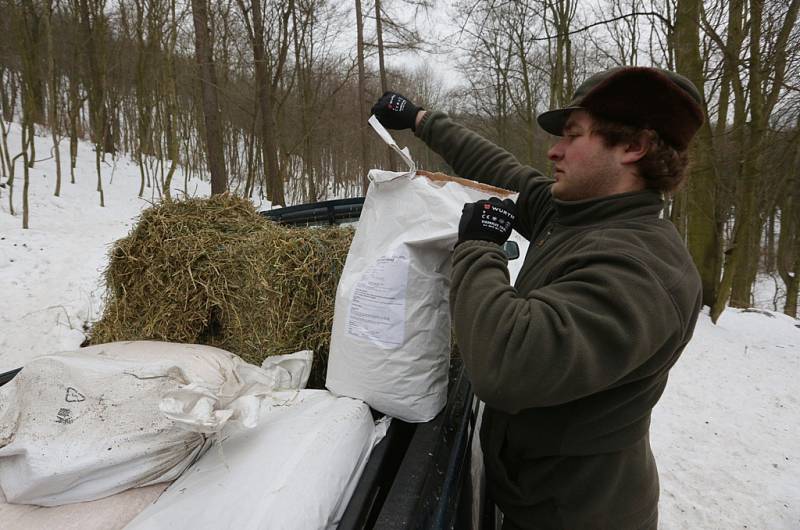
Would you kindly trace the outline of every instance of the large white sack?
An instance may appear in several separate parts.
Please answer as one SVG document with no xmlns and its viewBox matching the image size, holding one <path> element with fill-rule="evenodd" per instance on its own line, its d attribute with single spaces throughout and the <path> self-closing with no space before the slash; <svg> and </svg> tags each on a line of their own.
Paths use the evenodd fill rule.
<svg viewBox="0 0 800 530">
<path fill-rule="evenodd" d="M 324 390 L 303 390 L 295 393 L 285 393 L 286 403 L 263 406 L 260 424 L 252 430 L 234 432 L 228 439 L 223 429 L 220 443 L 209 451 L 127 526 L 125 530 L 174 530 L 178 529 L 215 530 L 226 528 L 241 530 L 298 530 L 333 529 L 337 527 L 373 448 L 385 435 L 388 422 L 374 423 L 369 408 L 358 400 L 335 396 Z"/>
<path fill-rule="evenodd" d="M 380 412 L 410 422 L 423 422 L 432 419 L 444 406 L 446 399 L 451 330 L 448 298 L 451 251 L 457 240 L 459 222 L 464 204 L 493 196 L 516 198 L 514 193 L 461 179 L 442 179 L 417 173 L 407 150 L 399 150 L 389 135 L 373 117 L 370 122 L 384 139 L 405 159 L 411 169 L 407 172 L 370 171 L 370 183 L 359 222 L 337 290 L 326 385 L 334 393 L 361 399 Z"/>
<path fill-rule="evenodd" d="M 0 489 L 0 529 L 5 530 L 121 530 L 137 515 L 156 500 L 170 483 L 161 483 L 145 487 L 130 489 L 99 500 L 46 507 L 27 504 L 16 504 L 6 503 L 4 495 Z"/>
<path fill-rule="evenodd" d="M 287 380 L 285 367 L 277 366 L 267 370 L 246 363 L 230 352 L 207 346 L 139 341 L 98 345 L 76 351 L 43 356 L 29 362 L 13 380 L 0 388 L 0 484 L 9 502 L 50 506 L 98 499 L 130 488 L 174 480 L 209 447 L 209 434 L 217 432 L 230 422 L 252 427 L 257 423 L 260 402 Z M 307 352 L 301 352 L 301 357 L 308 358 Z"/>
</svg>

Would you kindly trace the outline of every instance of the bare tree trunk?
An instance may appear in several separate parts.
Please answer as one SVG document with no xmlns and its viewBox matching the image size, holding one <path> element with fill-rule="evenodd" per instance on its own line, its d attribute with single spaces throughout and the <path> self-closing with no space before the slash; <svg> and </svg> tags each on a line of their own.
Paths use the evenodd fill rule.
<svg viewBox="0 0 800 530">
<path fill-rule="evenodd" d="M 267 62 L 267 56 L 264 45 L 264 17 L 260 0 L 252 0 L 253 14 L 253 42 L 254 58 L 256 66 L 256 77 L 257 91 L 261 114 L 262 155 L 265 162 L 267 173 L 266 179 L 268 184 L 268 199 L 277 205 L 286 205 L 283 186 L 283 179 L 279 172 L 274 131 L 274 118 L 272 104 L 273 97 L 272 90 L 272 81 L 268 75 Z M 294 6 L 293 0 L 290 6 Z"/>
<path fill-rule="evenodd" d="M 0 114 L 0 167 L 2 167 L 2 176 L 5 177 L 11 178 L 11 173 L 12 169 L 10 159 L 10 153 L 8 149 L 8 144 L 7 140 L 9 132 L 5 125 L 6 119 L 5 107 Z M 1 68 L 0 71 L 0 81 L 2 81 L 3 73 Z M 5 99 L 6 95 L 4 91 L 2 94 Z M 0 87 L 1 91 L 3 87 Z"/>
<path fill-rule="evenodd" d="M 13 122 L 13 112 L 15 105 L 16 87 L 15 78 L 13 70 L 0 65 L 0 117 L 7 122 Z"/>
<path fill-rule="evenodd" d="M 211 174 L 211 195 L 224 193 L 227 189 L 227 181 L 225 170 L 221 121 L 218 102 L 217 87 L 217 81 L 210 38 L 206 0 L 191 0 L 195 33 L 195 53 L 200 72 L 200 84 L 202 96 L 206 138 L 206 147 L 208 159 L 209 170 Z"/>
<path fill-rule="evenodd" d="M 151 133 L 151 121 L 152 101 L 149 94 L 153 88 L 150 73 L 152 69 L 150 63 L 155 59 L 155 53 L 145 40 L 145 23 L 147 16 L 147 6 L 144 1 L 138 0 L 134 2 L 135 14 L 135 20 L 133 29 L 136 39 L 136 62 L 135 77 L 136 91 L 135 96 L 137 112 L 137 142 L 135 157 L 139 166 L 140 182 L 138 196 L 142 197 L 144 192 L 146 180 L 145 171 L 145 157 L 152 156 Z M 149 36 L 148 40 L 152 43 L 153 37 Z"/>
<path fill-rule="evenodd" d="M 166 50 L 166 63 L 163 82 L 167 89 L 167 95 L 165 105 L 165 131 L 167 146 L 167 153 L 171 163 L 163 184 L 163 193 L 167 200 L 171 198 L 170 187 L 179 162 L 179 141 L 177 132 L 178 124 L 178 101 L 176 79 L 175 56 L 177 40 L 178 24 L 176 15 L 175 0 L 170 0 L 169 7 L 170 16 L 168 28 L 169 33 L 168 46 Z"/>
<path fill-rule="evenodd" d="M 713 147 L 710 125 L 706 119 L 693 144 L 690 152 L 692 163 L 688 184 L 689 191 L 684 195 L 687 200 L 687 244 L 700 273 L 703 292 L 703 305 L 712 306 L 715 300 L 721 266 L 722 252 L 720 232 L 721 224 L 716 216 L 717 208 L 717 177 L 714 166 Z M 704 79 L 699 40 L 700 0 L 679 0 L 677 5 L 675 29 L 674 33 L 677 71 L 691 80 L 704 95 Z M 704 104 L 704 114 L 708 115 Z"/>
<path fill-rule="evenodd" d="M 89 79 L 88 92 L 91 125 L 96 157 L 97 185 L 96 189 L 100 197 L 100 205 L 104 208 L 104 196 L 101 167 L 100 163 L 105 145 L 106 123 L 105 80 L 105 58 L 103 44 L 106 33 L 105 28 L 106 23 L 104 17 L 105 0 L 77 0 L 79 15 L 88 58 Z"/>
<path fill-rule="evenodd" d="M 522 91 L 524 99 L 518 106 L 520 108 L 526 128 L 526 138 L 525 147 L 527 158 L 526 162 L 533 165 L 535 156 L 535 132 L 537 127 L 535 117 L 536 98 L 529 64 L 527 56 L 529 50 L 525 40 L 526 32 L 524 27 L 515 25 L 513 32 L 518 63 L 520 66 L 522 87 Z M 524 14 L 522 14 L 522 21 L 528 17 Z"/>
<path fill-rule="evenodd" d="M 8 156 L 7 149 L 6 136 L 5 123 L 1 114 L 0 115 L 0 177 L 5 178 L 8 176 L 8 171 L 7 167 L 6 160 Z"/>
<path fill-rule="evenodd" d="M 783 309 L 783 313 L 793 318 L 798 318 L 798 293 L 800 286 L 800 258 L 795 263 L 788 281 L 786 284 L 786 298 Z M 796 248 L 795 252 L 800 254 L 800 248 Z"/>
<path fill-rule="evenodd" d="M 682 238 L 686 241 L 687 237 L 688 214 L 687 210 L 688 194 L 687 190 L 684 188 L 674 192 L 670 200 L 665 201 L 664 217 L 669 219 L 676 227 Z"/>
<path fill-rule="evenodd" d="M 361 0 L 355 0 L 356 12 L 357 44 L 358 80 L 358 88 L 359 132 L 361 156 L 362 186 L 362 193 L 366 194 L 369 185 L 369 181 L 367 177 L 369 151 L 367 141 L 366 123 L 367 119 L 365 111 L 366 95 L 366 84 L 364 58 L 364 46 L 363 23 Z"/>
<path fill-rule="evenodd" d="M 273 5 L 280 10 L 280 16 L 276 17 L 269 29 L 278 30 L 273 33 L 279 35 L 272 41 L 275 51 L 267 47 L 267 32 L 265 7 L 261 0 L 251 0 L 249 9 L 244 0 L 238 0 L 253 51 L 256 79 L 255 99 L 256 117 L 260 116 L 261 157 L 265 162 L 267 198 L 275 205 L 286 205 L 283 174 L 278 159 L 277 127 L 276 120 L 276 87 L 282 74 L 289 45 L 288 28 L 288 21 L 295 8 L 295 0 L 289 0 L 288 5 Z M 252 180 L 249 175 L 252 168 L 248 168 L 248 180 Z"/>
<path fill-rule="evenodd" d="M 795 138 L 792 143 L 793 152 L 792 163 L 788 170 L 789 177 L 783 190 L 782 199 L 780 207 L 781 215 L 778 246 L 776 256 L 776 268 L 786 287 L 786 299 L 784 305 L 784 313 L 794 318 L 797 318 L 798 300 L 798 291 L 800 287 L 800 116 L 798 116 L 795 129 Z"/>
<path fill-rule="evenodd" d="M 22 60 L 22 76 L 21 81 L 22 95 L 21 150 L 23 165 L 22 224 L 23 229 L 29 228 L 29 202 L 30 168 L 34 165 L 35 154 L 33 138 L 35 130 L 34 121 L 37 117 L 37 111 L 42 107 L 37 105 L 37 86 L 40 81 L 38 74 L 38 58 L 37 54 L 40 16 L 36 11 L 36 7 L 31 0 L 27 0 L 13 10 L 7 10 L 12 17 L 16 15 L 17 36 L 20 56 Z"/>
<path fill-rule="evenodd" d="M 22 229 L 29 229 L 29 195 L 30 173 L 30 163 L 28 150 L 30 142 L 30 133 L 33 127 L 29 127 L 23 122 L 21 139 L 22 145 L 23 171 L 23 183 L 22 206 Z M 30 110 L 24 111 L 23 114 L 28 114 Z"/>
<path fill-rule="evenodd" d="M 46 27 L 47 56 L 49 99 L 49 122 L 53 144 L 56 169 L 56 183 L 54 196 L 59 197 L 61 190 L 61 182 L 62 178 L 60 148 L 60 129 L 58 111 L 58 89 L 59 81 L 55 69 L 55 64 L 53 42 L 52 20 L 53 16 L 53 4 L 54 0 L 47 0 L 46 5 L 47 12 L 45 17 Z"/>
<path fill-rule="evenodd" d="M 24 152 L 20 152 L 11 159 L 7 141 L 9 130 L 5 128 L 5 120 L 0 120 L 0 132 L 2 132 L 2 136 L 4 148 L 4 155 L 9 172 L 6 184 L 8 191 L 9 213 L 13 216 L 15 212 L 13 200 L 13 195 L 15 180 L 15 176 L 16 160 L 23 156 Z M 24 149 L 24 141 L 23 143 L 23 151 Z"/>
<path fill-rule="evenodd" d="M 771 273 L 775 272 L 776 262 L 776 213 L 775 208 L 770 208 L 767 223 L 765 229 L 766 234 L 765 235 L 766 253 L 764 257 L 764 268 L 767 273 Z"/>
<path fill-rule="evenodd" d="M 574 75 L 572 62 L 571 43 L 569 32 L 571 24 L 576 12 L 577 4 L 574 0 L 547 0 L 547 4 L 551 13 L 553 28 L 556 33 L 555 37 L 556 43 L 555 56 L 551 58 L 553 69 L 551 74 L 550 97 L 550 108 L 554 108 L 564 106 L 572 96 L 574 80 Z"/>
<path fill-rule="evenodd" d="M 37 5 L 31 0 L 24 0 L 17 8 L 16 24 L 18 31 L 18 49 L 21 60 L 22 74 L 23 113 L 22 128 L 29 127 L 29 136 L 26 142 L 23 142 L 26 147 L 25 166 L 32 168 L 35 162 L 35 123 L 43 121 L 41 83 L 39 68 L 39 57 L 40 27 L 41 17 L 37 10 Z M 12 10 L 8 9 L 9 13 L 13 15 Z M 28 155 L 26 150 L 31 149 Z"/>
<path fill-rule="evenodd" d="M 742 20 L 743 16 L 743 0 L 731 0 L 728 10 L 726 43 L 721 46 L 723 55 L 722 75 L 718 111 L 718 120 L 715 132 L 715 136 L 722 136 L 726 130 L 731 87 L 732 82 L 741 83 L 736 74 L 736 69 L 743 36 Z"/>
<path fill-rule="evenodd" d="M 8 136 L 10 132 L 10 128 L 6 128 L 4 117 L 0 117 L 0 138 L 2 141 L 3 150 L 0 153 L 3 158 L 3 164 L 8 170 L 9 181 L 11 180 L 13 171 L 12 166 L 8 144 Z"/>
<path fill-rule="evenodd" d="M 252 126 L 248 137 L 245 144 L 247 152 L 247 177 L 244 194 L 247 197 L 252 197 L 255 186 L 255 158 L 257 131 L 257 116 L 254 115 Z"/>
<path fill-rule="evenodd" d="M 308 80 L 310 73 L 311 65 L 307 64 L 302 50 L 308 27 L 308 14 L 304 12 L 302 31 L 300 30 L 295 6 L 293 3 L 292 8 L 295 62 L 295 70 L 298 92 L 298 105 L 300 109 L 302 146 L 301 182 L 304 175 L 306 182 L 306 193 L 304 199 L 308 202 L 314 202 L 318 199 L 314 176 L 314 168 L 312 162 L 311 147 L 312 143 L 311 138 L 312 133 L 308 114 L 310 103 Z"/>
<path fill-rule="evenodd" d="M 67 109 L 69 129 L 70 145 L 69 149 L 70 157 L 70 183 L 75 184 L 75 171 L 77 162 L 78 138 L 78 123 L 81 101 L 78 91 L 78 80 L 70 77 L 69 81 Z"/>
<path fill-rule="evenodd" d="M 747 307 L 750 303 L 752 284 L 754 273 L 752 259 L 758 260 L 761 216 L 757 208 L 757 194 L 762 166 L 762 154 L 769 118 L 782 89 L 786 70 L 786 49 L 800 9 L 800 0 L 792 0 L 783 20 L 770 56 L 763 63 L 762 48 L 762 37 L 764 0 L 752 0 L 750 7 L 750 30 L 748 80 L 748 100 L 750 104 L 750 119 L 738 133 L 737 147 L 742 156 L 742 178 L 737 200 L 733 245 L 729 249 L 719 293 L 711 312 L 714 322 L 722 312 L 728 299 L 732 307 Z M 743 99 L 737 94 L 735 126 L 744 122 Z M 768 27 L 774 26 L 776 21 L 770 20 Z M 734 90 L 738 86 L 734 79 Z"/>
<path fill-rule="evenodd" d="M 381 93 L 385 93 L 388 89 L 387 77 L 386 73 L 384 57 L 384 48 L 382 22 L 381 4 L 381 0 L 375 0 L 375 12 L 376 26 L 377 46 L 379 62 L 379 70 L 381 86 Z M 387 144 L 386 151 L 387 169 L 392 170 L 394 167 L 393 150 Z"/>
</svg>

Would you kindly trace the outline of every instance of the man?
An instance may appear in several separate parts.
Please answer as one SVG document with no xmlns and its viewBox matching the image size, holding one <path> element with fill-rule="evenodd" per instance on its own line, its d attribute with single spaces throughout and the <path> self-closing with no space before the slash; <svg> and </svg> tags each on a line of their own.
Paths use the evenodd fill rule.
<svg viewBox="0 0 800 530">
<path fill-rule="evenodd" d="M 673 191 L 683 180 L 688 143 L 702 123 L 701 97 L 690 81 L 673 73 L 653 68 L 621 67 L 592 76 L 579 87 L 568 107 L 543 113 L 537 120 L 546 131 L 562 137 L 547 153 L 554 166 L 554 178 L 546 178 L 494 144 L 452 121 L 445 113 L 420 110 L 399 94 L 386 93 L 372 111 L 389 128 L 410 128 L 462 176 L 520 192 L 516 205 L 493 199 L 489 218 L 507 221 L 532 242 L 514 286 L 510 286 L 506 259 L 501 246 L 511 232 L 506 223 L 487 223 L 486 201 L 465 205 L 453 258 L 451 306 L 455 335 L 476 395 L 486 403 L 481 436 L 489 495 L 504 513 L 504 529 L 537 528 L 586 528 L 637 529 L 657 527 L 659 486 L 656 466 L 649 443 L 650 412 L 665 388 L 668 372 L 691 337 L 701 304 L 700 277 L 673 224 L 660 218 L 664 194 Z"/>
</svg>

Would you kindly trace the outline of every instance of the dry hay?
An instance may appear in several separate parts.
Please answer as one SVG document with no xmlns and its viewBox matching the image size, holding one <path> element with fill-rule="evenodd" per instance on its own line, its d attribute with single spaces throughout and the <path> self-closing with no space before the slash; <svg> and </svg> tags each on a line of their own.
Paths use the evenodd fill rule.
<svg viewBox="0 0 800 530">
<path fill-rule="evenodd" d="M 353 234 L 350 228 L 292 228 L 279 225 L 262 217 L 247 200 L 227 195 L 162 203 L 144 211 L 129 235 L 114 244 L 105 274 L 106 296 L 104 314 L 92 327 L 90 343 L 146 339 L 211 345 L 236 353 L 249 363 L 260 364 L 267 356 L 307 349 L 314 350 L 314 365 L 309 386 L 319 388 L 324 386 L 336 288 Z"/>
</svg>

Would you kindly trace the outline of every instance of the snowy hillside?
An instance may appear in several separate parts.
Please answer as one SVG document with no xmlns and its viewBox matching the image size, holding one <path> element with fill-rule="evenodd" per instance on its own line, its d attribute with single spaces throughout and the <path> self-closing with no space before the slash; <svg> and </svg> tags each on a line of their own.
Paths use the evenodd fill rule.
<svg viewBox="0 0 800 530">
<path fill-rule="evenodd" d="M 800 333 L 799 322 L 779 314 L 728 310 L 714 327 L 705 313 L 700 317 L 694 339 L 673 371 L 665 395 L 654 413 L 651 437 L 661 476 L 661 527 L 665 529 L 800 529 Z M 82 144 L 76 184 L 70 184 L 67 164 L 61 198 L 53 197 L 55 174 L 52 159 L 32 169 L 30 230 L 21 230 L 21 217 L 8 214 L 8 190 L 0 187 L 0 373 L 16 368 L 37 355 L 78 347 L 84 338 L 82 325 L 99 317 L 103 288 L 100 281 L 110 243 L 127 233 L 136 216 L 149 202 L 138 198 L 139 169 L 126 158 L 118 159 L 115 168 L 104 166 L 105 208 L 99 207 L 92 147 Z M 189 187 L 197 196 L 209 193 L 207 183 L 192 181 Z M 15 191 L 15 206 L 21 211 L 21 184 Z M 12 146 L 20 145 L 16 126 L 9 140 Z M 175 175 L 176 186 L 183 187 L 183 175 Z M 44 152 L 45 138 L 38 138 Z"/>
<path fill-rule="evenodd" d="M 664 396 L 654 410 L 651 439 L 661 478 L 661 527 L 668 529 L 728 529 L 739 528 L 762 529 L 800 529 L 800 355 L 800 322 L 781 314 L 745 313 L 728 309 L 714 327 L 706 311 L 701 315 L 692 341 L 672 371 Z"/>
<path fill-rule="evenodd" d="M 22 231 L 22 176 L 21 161 L 17 162 L 14 200 L 16 216 L 9 215 L 8 188 L 0 188 L 0 323 L 0 373 L 18 367 L 35 355 L 78 347 L 83 340 L 83 324 L 99 318 L 103 291 L 100 280 L 111 242 L 127 234 L 135 217 L 151 203 L 153 188 L 145 188 L 144 198 L 138 198 L 140 179 L 138 167 L 128 158 L 118 158 L 115 163 L 110 155 L 102 168 L 105 207 L 100 207 L 93 145 L 80 143 L 75 184 L 70 184 L 68 158 L 64 141 L 62 148 L 62 176 L 61 197 L 55 197 L 55 164 L 52 159 L 37 164 L 30 174 L 30 228 Z M 190 193 L 206 196 L 209 192 L 208 182 L 190 181 Z M 20 144 L 20 128 L 13 124 L 9 144 L 13 155 Z M 43 152 L 50 147 L 49 138 L 37 138 L 39 150 Z M 183 187 L 183 174 L 177 173 L 174 179 L 175 186 Z"/>
</svg>

